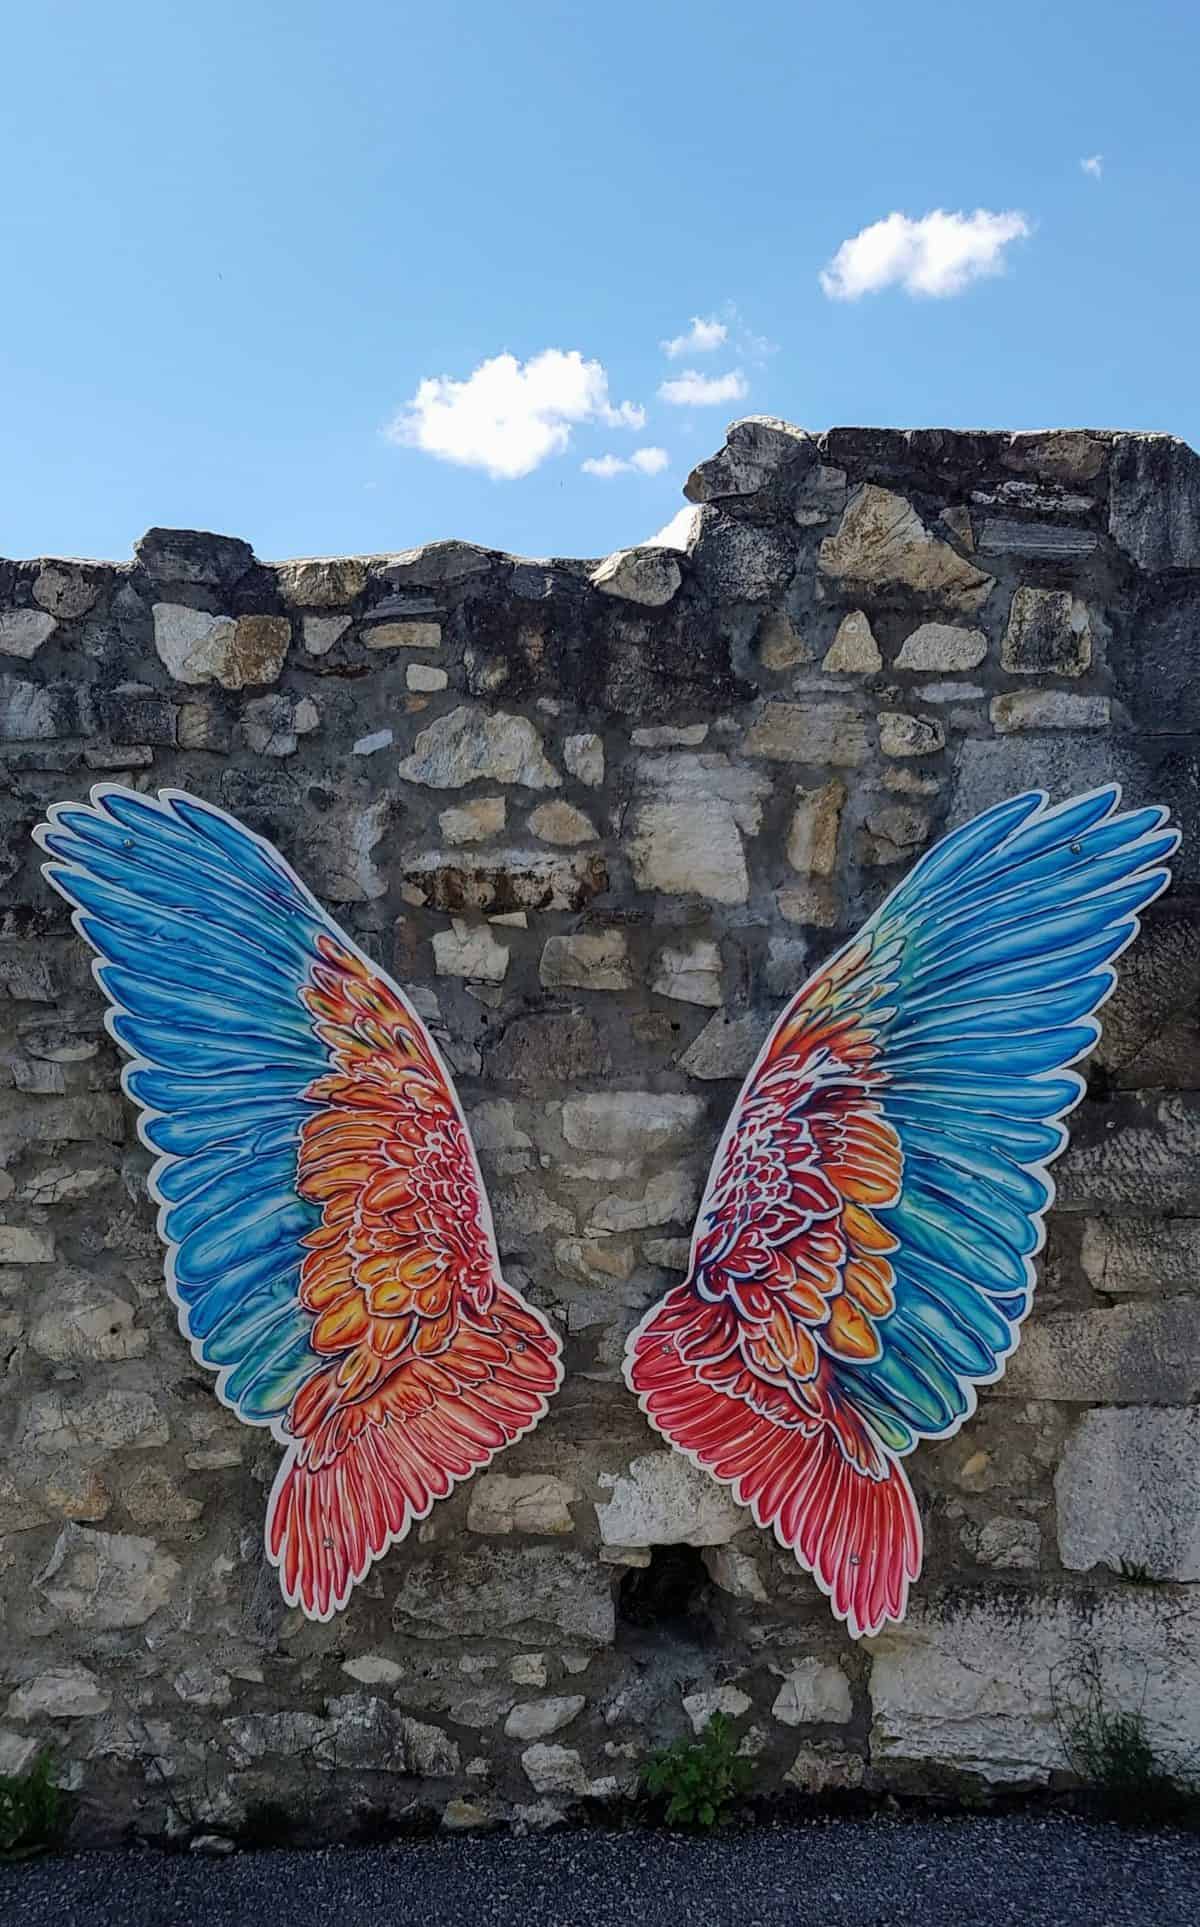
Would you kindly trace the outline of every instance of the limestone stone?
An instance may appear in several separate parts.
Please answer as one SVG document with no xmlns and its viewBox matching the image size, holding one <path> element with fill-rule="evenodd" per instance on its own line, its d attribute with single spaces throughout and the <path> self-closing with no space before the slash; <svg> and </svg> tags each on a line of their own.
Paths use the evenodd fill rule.
<svg viewBox="0 0 1200 1927">
<path fill-rule="evenodd" d="M 442 639 L 441 623 L 430 620 L 399 620 L 374 623 L 363 630 L 363 641 L 369 649 L 379 651 L 399 648 L 406 649 L 433 650 L 440 648 Z"/>
<path fill-rule="evenodd" d="M 866 673 L 877 671 L 882 667 L 882 657 L 867 615 L 863 610 L 855 610 L 848 613 L 840 622 L 834 641 L 823 659 L 821 667 L 827 672 Z"/>
<path fill-rule="evenodd" d="M 722 754 L 676 752 L 641 757 L 637 764 L 634 803 L 628 849 L 636 887 L 672 895 L 698 894 L 720 903 L 743 903 L 750 893 L 742 834 L 755 835 L 761 824 L 762 804 L 770 786 L 758 773 L 735 765 Z"/>
<path fill-rule="evenodd" d="M 499 711 L 491 712 L 463 705 L 432 723 L 417 735 L 412 754 L 399 764 L 401 779 L 439 789 L 458 789 L 480 779 L 523 786 L 536 791 L 560 787 L 562 779 L 548 761 L 535 725 L 527 718 Z"/>
<path fill-rule="evenodd" d="M 705 1080 L 715 1080 L 745 1076 L 754 1061 L 770 1027 L 770 1020 L 760 1012 L 753 1011 L 734 1016 L 718 1010 L 679 1059 L 679 1066 L 688 1075 Z"/>
<path fill-rule="evenodd" d="M 824 929 L 832 928 L 838 923 L 839 909 L 835 887 L 828 882 L 814 881 L 794 888 L 780 890 L 776 894 L 776 903 L 780 916 L 789 923 L 805 924 Z"/>
<path fill-rule="evenodd" d="M 173 1689 L 178 1697 L 187 1704 L 208 1708 L 222 1708 L 230 1704 L 233 1696 L 230 1675 L 202 1658 L 179 1672 L 172 1680 Z"/>
<path fill-rule="evenodd" d="M 875 805 L 865 814 L 863 860 L 870 865 L 885 865 L 905 861 L 928 840 L 931 832 L 931 823 L 927 812 L 912 804 L 895 803 Z"/>
<path fill-rule="evenodd" d="M 464 581 L 489 571 L 495 558 L 489 551 L 467 542 L 451 538 L 431 542 L 390 555 L 378 571 L 393 588 L 439 588 Z"/>
<path fill-rule="evenodd" d="M 24 1774 L 44 1750 L 44 1741 L 36 1735 L 24 1736 L 0 1729 L 0 1775 L 16 1778 Z"/>
<path fill-rule="evenodd" d="M 356 756 L 369 756 L 391 747 L 394 741 L 394 732 L 388 727 L 360 738 L 353 743 L 351 753 Z"/>
<path fill-rule="evenodd" d="M 704 939 L 696 939 L 685 947 L 665 947 L 660 951 L 651 987 L 654 992 L 670 999 L 706 1007 L 718 1007 L 722 1000 L 720 949 L 716 944 Z"/>
<path fill-rule="evenodd" d="M 726 445 L 717 454 L 694 467 L 685 484 L 684 493 L 690 502 L 703 503 L 755 494 L 783 471 L 793 471 L 799 478 L 816 462 L 817 444 L 809 434 L 778 418 L 767 416 L 749 416 L 736 421 L 728 430 Z"/>
<path fill-rule="evenodd" d="M 564 1728 L 577 1718 L 586 1703 L 584 1694 L 551 1697 L 517 1704 L 507 1716 L 504 1727 L 506 1736 L 521 1740 L 539 1741 Z"/>
<path fill-rule="evenodd" d="M 1075 729 L 1092 730 L 1108 728 L 1111 718 L 1111 706 L 1108 697 L 1048 689 L 1006 692 L 993 698 L 990 705 L 990 715 L 994 728 L 1001 734 L 1028 729 Z"/>
<path fill-rule="evenodd" d="M 498 1544 L 408 1561 L 400 1567 L 392 1612 L 394 1628 L 426 1638 L 469 1637 L 520 1638 L 521 1628 L 543 1626 L 567 1640 L 586 1646 L 609 1646 L 616 1630 L 610 1582 L 593 1560 L 572 1549 L 538 1545 L 507 1546 Z"/>
<path fill-rule="evenodd" d="M 95 605 L 103 587 L 105 570 L 76 561 L 54 560 L 43 565 L 33 583 L 33 598 L 40 608 L 62 621 L 73 621 L 88 613 Z"/>
<path fill-rule="evenodd" d="M 274 683 L 281 671 L 290 641 L 291 625 L 286 618 L 258 615 L 234 617 L 215 615 L 185 605 L 158 602 L 153 605 L 155 650 L 173 679 L 194 686 L 214 681 L 231 690 Z"/>
<path fill-rule="evenodd" d="M 4 1223 L 0 1228 L 0 1265 L 52 1264 L 55 1260 L 56 1251 L 53 1233 L 35 1226 L 24 1226 Z"/>
<path fill-rule="evenodd" d="M 302 619 L 302 641 L 306 652 L 316 656 L 324 656 L 331 650 L 352 625 L 352 617 L 348 615 L 319 615 L 305 614 Z"/>
<path fill-rule="evenodd" d="M 247 703 L 242 715 L 242 730 L 248 747 L 256 753 L 270 757 L 284 758 L 296 753 L 300 737 L 313 731 L 319 724 L 319 713 L 311 699 L 294 700 L 289 696 L 279 692 Z"/>
<path fill-rule="evenodd" d="M 1085 1571 L 1101 1562 L 1118 1571 L 1127 1566 L 1141 1569 L 1157 1580 L 1190 1581 L 1200 1580 L 1200 1409 L 1127 1406 L 1086 1411 L 1070 1431 L 1055 1477 L 1059 1554 L 1065 1568 Z"/>
<path fill-rule="evenodd" d="M 589 787 L 599 787 L 603 784 L 605 775 L 605 761 L 603 741 L 597 734 L 590 732 L 567 735 L 562 744 L 563 761 L 568 773 Z"/>
<path fill-rule="evenodd" d="M 681 586 L 682 574 L 676 555 L 670 550 L 651 546 L 616 551 L 599 564 L 589 577 L 593 588 L 603 594 L 648 607 L 663 607 L 673 599 Z"/>
<path fill-rule="evenodd" d="M 706 722 L 689 725 L 657 725 L 633 729 L 630 743 L 636 748 L 653 749 L 698 747 L 705 742 L 709 732 L 709 726 Z"/>
<path fill-rule="evenodd" d="M 573 988 L 592 991 L 631 989 L 634 982 L 624 930 L 614 929 L 603 931 L 587 931 L 574 935 L 556 935 L 548 938 L 543 949 L 539 967 L 541 983 L 547 988 Z"/>
<path fill-rule="evenodd" d="M 562 846 L 573 846 L 596 840 L 597 830 L 584 813 L 565 801 L 557 800 L 540 805 L 529 815 L 529 827 L 535 836 L 543 841 Z"/>
<path fill-rule="evenodd" d="M 59 626 L 55 616 L 43 609 L 20 608 L 0 613 L 0 653 L 25 659 L 31 659 Z"/>
<path fill-rule="evenodd" d="M 8 743 L 50 743 L 61 738 L 89 733 L 93 726 L 89 694 L 78 685 L 70 682 L 40 683 L 0 674 L 0 739 Z"/>
<path fill-rule="evenodd" d="M 610 1495 L 594 1507 L 603 1544 L 624 1546 L 683 1544 L 698 1546 L 724 1545 L 747 1527 L 748 1515 L 711 1476 L 675 1452 L 658 1451 L 634 1458 L 622 1474 L 599 1473 L 599 1486 Z"/>
<path fill-rule="evenodd" d="M 986 659 L 988 648 L 987 637 L 982 630 L 935 622 L 920 623 L 906 638 L 894 665 L 899 669 L 946 673 L 969 670 L 978 666 Z"/>
<path fill-rule="evenodd" d="M 1011 1570 L 1033 1570 L 1039 1565 L 1041 1553 L 1041 1532 L 1036 1522 L 1028 1519 L 1000 1518 L 986 1521 L 982 1526 L 968 1526 L 962 1534 L 963 1543 L 979 1564 L 993 1568 Z"/>
<path fill-rule="evenodd" d="M 36 1395 L 27 1410 L 24 1436 L 27 1442 L 44 1452 L 65 1452 L 81 1446 L 95 1445 L 118 1449 L 148 1449 L 169 1443 L 170 1426 L 150 1393 L 110 1388 L 66 1398 L 59 1392 L 52 1391 Z"/>
<path fill-rule="evenodd" d="M 534 1790 L 543 1794 L 557 1793 L 584 1796 L 591 1792 L 591 1783 L 579 1753 L 572 1749 L 538 1742 L 527 1748 L 521 1755 L 522 1767 Z"/>
<path fill-rule="evenodd" d="M 836 533 L 820 542 L 817 568 L 828 576 L 881 590 L 897 587 L 973 613 L 988 598 L 995 580 L 966 561 L 953 547 L 931 534 L 909 502 L 902 496 L 869 483 L 852 494 Z"/>
<path fill-rule="evenodd" d="M 769 1597 L 763 1582 L 758 1560 L 752 1555 L 729 1545 L 706 1549 L 702 1555 L 705 1566 L 714 1584 L 722 1591 L 734 1597 L 765 1604 Z M 688 1259 L 685 1252 L 684 1263 L 678 1268 L 686 1269 Z"/>
<path fill-rule="evenodd" d="M 1086 1111 L 1079 1114 L 1070 1147 L 1055 1169 L 1059 1209 L 1095 1212 L 1161 1212 L 1168 1215 L 1200 1215 L 1200 1104 L 1192 1094 L 1184 1092 L 1159 1095 L 1151 1091 L 1143 1102 L 1133 1098 L 1114 1104 L 1101 1119 Z"/>
<path fill-rule="evenodd" d="M 847 475 L 844 469 L 826 464 L 818 464 L 805 474 L 794 495 L 793 520 L 801 527 L 813 527 L 841 515 L 845 507 L 847 491 Z"/>
<path fill-rule="evenodd" d="M 473 924 L 454 918 L 450 929 L 434 932 L 432 942 L 436 971 L 439 977 L 459 977 L 487 983 L 501 983 L 507 973 L 510 952 L 507 946 L 496 938 L 487 924 Z"/>
<path fill-rule="evenodd" d="M 692 1221 L 699 1202 L 700 1192 L 697 1174 L 685 1167 L 676 1167 L 649 1177 L 640 1196 L 635 1198 L 609 1197 L 600 1202 L 591 1215 L 586 1228 L 589 1234 L 601 1236 L 641 1230 L 669 1223 Z"/>
<path fill-rule="evenodd" d="M 769 701 L 761 710 L 745 736 L 743 747 L 746 754 L 774 761 L 828 764 L 840 767 L 857 767 L 867 760 L 868 748 L 866 713 L 853 705 L 823 700 L 799 702 Z"/>
<path fill-rule="evenodd" d="M 362 594 L 368 579 L 367 564 L 360 558 L 345 557 L 341 558 L 308 558 L 275 564 L 275 574 L 280 594 L 284 600 L 307 610 L 339 610 Z"/>
<path fill-rule="evenodd" d="M 185 1494 L 176 1483 L 166 1467 L 156 1461 L 150 1461 L 133 1468 L 123 1469 L 121 1479 L 121 1503 L 134 1525 L 145 1528 L 161 1527 L 176 1532 L 200 1517 L 204 1509 L 201 1502 Z M 77 1509 L 68 1515 L 77 1518 L 91 1518 L 99 1515 Z"/>
<path fill-rule="evenodd" d="M 514 1684 L 539 1688 L 545 1687 L 548 1678 L 545 1655 L 541 1653 L 517 1654 L 509 1663 L 508 1674 Z"/>
<path fill-rule="evenodd" d="M 440 1823 L 441 1829 L 450 1834 L 487 1832 L 501 1825 L 500 1818 L 493 1808 L 480 1802 L 458 1797 L 448 1801 L 442 1811 Z"/>
<path fill-rule="evenodd" d="M 1080 676 L 1090 667 L 1092 656 L 1091 624 L 1087 604 L 1069 591 L 1023 586 L 1016 588 L 1001 649 L 1001 665 L 1011 673 Z"/>
<path fill-rule="evenodd" d="M 1200 1396 L 1200 1297 L 1183 1296 L 1159 1301 L 1138 1300 L 1029 1320 L 1023 1332 L 1022 1342 L 991 1397 L 1049 1399 L 1069 1403 L 1187 1404 Z"/>
<path fill-rule="evenodd" d="M 502 796 L 476 798 L 464 804 L 452 806 L 439 814 L 438 821 L 442 836 L 449 845 L 458 846 L 483 840 L 503 830 L 506 818 L 506 799 Z"/>
<path fill-rule="evenodd" d="M 836 866 L 838 836 L 842 812 L 847 798 L 846 785 L 835 780 L 814 789 L 797 788 L 787 844 L 787 858 L 792 867 L 805 876 L 832 877 Z"/>
<path fill-rule="evenodd" d="M 407 664 L 405 676 L 406 686 L 410 691 L 429 694 L 439 692 L 447 688 L 449 679 L 447 672 L 436 666 L 420 662 Z"/>
<path fill-rule="evenodd" d="M 608 1075 L 612 1068 L 612 1055 L 594 1019 L 582 1009 L 563 1011 L 550 1009 L 512 1019 L 495 1038 L 488 1051 L 488 1075 L 493 1082 L 509 1082 L 525 1090 L 541 1092 L 549 1086 Z"/>
<path fill-rule="evenodd" d="M 757 646 L 758 660 L 764 668 L 776 674 L 792 668 L 811 664 L 816 661 L 816 650 L 795 626 L 791 617 L 785 611 L 771 611 L 764 618 L 758 634 Z"/>
<path fill-rule="evenodd" d="M 51 1514 L 56 1517 L 94 1524 L 106 1517 L 112 1506 L 111 1494 L 94 1468 L 62 1459 L 43 1485 L 40 1497 Z M 123 1502 L 136 1523 L 143 1523 L 136 1516 L 128 1495 L 148 1468 L 140 1467 L 126 1475 L 123 1484 Z M 176 1517 L 186 1516 L 181 1512 Z"/>
<path fill-rule="evenodd" d="M 940 752 L 946 745 L 945 727 L 938 718 L 912 716 L 901 712 L 884 711 L 879 716 L 880 748 L 885 755 L 897 758 L 924 756 Z"/>
<path fill-rule="evenodd" d="M 771 1708 L 773 1718 L 787 1726 L 824 1722 L 844 1724 L 852 1718 L 852 1704 L 848 1680 L 840 1667 L 811 1657 L 798 1660 L 786 1674 Z"/>
<path fill-rule="evenodd" d="M 363 806 L 342 805 L 318 817 L 310 824 L 308 854 L 311 884 L 325 900 L 339 904 L 371 902 L 386 894 L 387 882 L 375 865 L 374 853 L 388 829 L 393 811 L 392 799 L 384 797 Z"/>
<path fill-rule="evenodd" d="M 106 1713 L 112 1703 L 111 1696 L 104 1688 L 95 1674 L 81 1664 L 47 1670 L 35 1676 L 11 1693 L 6 1710 L 7 1717 L 19 1721 L 89 1717 Z"/>
<path fill-rule="evenodd" d="M 1200 1604 L 1138 1587 L 1097 1594 L 1042 1589 L 963 1592 L 956 1599 L 911 1605 L 905 1623 L 871 1641 L 872 1765 L 883 1770 L 895 1762 L 957 1767 L 994 1784 L 1039 1784 L 1066 1765 L 1055 1713 L 1054 1696 L 1080 1655 L 1095 1656 L 1105 1708 L 1141 1716 L 1148 1741 L 1161 1758 L 1189 1757 L 1200 1736 Z"/>
<path fill-rule="evenodd" d="M 368 1653 L 354 1656 L 342 1662 L 342 1670 L 360 1684 L 371 1686 L 392 1686 L 398 1684 L 405 1676 L 404 1669 L 400 1664 L 384 1655 Z"/>
<path fill-rule="evenodd" d="M 562 1106 L 561 1120 L 563 1136 L 574 1149 L 604 1155 L 646 1156 L 682 1147 L 693 1142 L 704 1115 L 704 1101 L 694 1096 L 636 1091 L 608 1092 L 569 1098 Z"/>
<path fill-rule="evenodd" d="M 194 530 L 157 528 L 148 530 L 134 545 L 134 556 L 152 582 L 228 588 L 242 580 L 256 564 L 251 546 L 238 538 Z"/>
<path fill-rule="evenodd" d="M 726 1684 L 684 1696 L 682 1706 L 689 1719 L 694 1734 L 701 1735 L 717 1713 L 734 1721 L 748 1711 L 752 1704 L 751 1697 L 734 1685 Z"/>
<path fill-rule="evenodd" d="M 1109 530 L 1117 545 L 1145 571 L 1200 568 L 1200 457 L 1185 443 L 1169 435 L 1119 435 L 1113 441 L 1110 468 Z"/>
<path fill-rule="evenodd" d="M 1133 1215 L 1107 1218 L 1088 1218 L 1083 1221 L 1080 1254 L 1083 1271 L 1095 1291 L 1108 1294 L 1142 1294 L 1156 1296 L 1200 1289 L 1200 1220 L 1192 1218 L 1161 1218 Z"/>
<path fill-rule="evenodd" d="M 150 1539 L 128 1534 L 107 1533 L 70 1522 L 61 1530 L 48 1562 L 34 1583 L 47 1603 L 69 1623 L 85 1630 L 105 1631 L 143 1625 L 169 1600 L 182 1573 L 179 1563 Z"/>
<path fill-rule="evenodd" d="M 785 1784 L 807 1794 L 819 1796 L 832 1792 L 859 1789 L 863 1783 L 866 1769 L 862 1755 L 835 1747 L 818 1745 L 799 1749 L 784 1777 Z"/>
<path fill-rule="evenodd" d="M 570 1534 L 574 1528 L 569 1505 L 581 1496 L 573 1485 L 551 1474 L 512 1475 L 488 1472 L 477 1476 L 472 1483 L 467 1519 L 467 1530 L 486 1535 L 506 1535 L 514 1532 L 541 1535 Z M 540 1737 L 534 1733 L 523 1737 Z"/>
<path fill-rule="evenodd" d="M 570 855 L 507 849 L 458 856 L 434 850 L 421 851 L 406 860 L 401 871 L 407 902 L 444 911 L 483 911 L 495 916 L 521 910 L 577 911 L 608 886 L 608 869 L 602 854 Z"/>
<path fill-rule="evenodd" d="M 795 571 L 797 558 L 794 540 L 782 532 L 708 511 L 701 524 L 691 554 L 694 575 L 702 590 L 716 602 L 760 602 L 774 596 L 786 585 Z"/>
</svg>

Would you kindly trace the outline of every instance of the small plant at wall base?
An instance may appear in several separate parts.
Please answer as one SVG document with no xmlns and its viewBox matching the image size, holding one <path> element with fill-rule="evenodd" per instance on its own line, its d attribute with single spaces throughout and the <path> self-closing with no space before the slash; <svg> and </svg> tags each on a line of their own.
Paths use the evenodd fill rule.
<svg viewBox="0 0 1200 1927">
<path fill-rule="evenodd" d="M 48 1751 L 41 1754 L 25 1772 L 11 1776 L 0 1776 L 0 1861 L 23 1859 L 51 1849 L 63 1838 L 69 1818 L 66 1797 L 53 1779 L 53 1756 Z"/>
<path fill-rule="evenodd" d="M 1108 1817 L 1145 1823 L 1174 1822 L 1200 1817 L 1200 1792 L 1187 1766 L 1163 1761 L 1150 1742 L 1142 1711 L 1115 1707 L 1108 1701 L 1097 1654 L 1087 1651 L 1052 1677 L 1052 1699 L 1055 1721 L 1065 1758 L 1089 1797 Z"/>
<path fill-rule="evenodd" d="M 666 1802 L 664 1818 L 668 1824 L 708 1829 L 728 1820 L 737 1801 L 748 1792 L 754 1772 L 749 1760 L 739 1757 L 728 1719 L 719 1712 L 710 1719 L 698 1741 L 681 1741 L 658 1750 L 642 1765 L 641 1774 L 642 1787 L 654 1800 Z"/>
</svg>

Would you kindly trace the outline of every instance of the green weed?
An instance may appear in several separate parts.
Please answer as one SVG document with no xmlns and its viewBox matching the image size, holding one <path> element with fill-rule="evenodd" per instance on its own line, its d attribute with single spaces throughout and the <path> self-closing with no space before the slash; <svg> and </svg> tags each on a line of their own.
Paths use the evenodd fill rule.
<svg viewBox="0 0 1200 1927">
<path fill-rule="evenodd" d="M 658 1749 L 642 1766 L 641 1779 L 644 1789 L 654 1800 L 665 1801 L 666 1824 L 709 1829 L 728 1820 L 737 1801 L 748 1791 L 754 1774 L 750 1761 L 739 1757 L 728 1719 L 719 1712 L 712 1717 L 697 1741 L 680 1740 L 671 1746 Z"/>
</svg>

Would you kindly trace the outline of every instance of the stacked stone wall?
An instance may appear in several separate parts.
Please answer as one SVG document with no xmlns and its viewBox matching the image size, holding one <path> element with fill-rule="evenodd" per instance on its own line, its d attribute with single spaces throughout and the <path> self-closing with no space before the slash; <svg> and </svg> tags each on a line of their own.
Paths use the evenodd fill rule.
<svg viewBox="0 0 1200 1927">
<path fill-rule="evenodd" d="M 751 419 L 688 482 L 694 512 L 677 548 L 638 547 L 599 562 L 524 560 L 451 541 L 389 556 L 263 563 L 238 539 L 154 529 L 127 563 L 0 562 L 0 1771 L 18 1771 L 49 1738 L 89 1831 L 231 1826 L 264 1799 L 334 1825 L 358 1804 L 546 1817 L 581 1798 L 624 1795 L 647 1748 L 727 1710 L 764 1790 L 1043 1784 L 1063 1769 L 1054 1682 L 1092 1654 L 1115 1704 L 1141 1706 L 1156 1746 L 1173 1753 L 1200 1743 L 1200 904 L 1200 461 L 1170 437 L 799 429 Z M 910 1462 L 927 1530 L 927 1565 L 905 1625 L 856 1645 L 775 1541 L 650 1433 L 618 1375 L 625 1332 L 682 1270 L 702 1179 L 743 1073 L 782 1002 L 946 826 L 1030 784 L 1061 795 L 1116 777 L 1131 803 L 1169 803 L 1185 832 L 1175 881 L 1125 961 L 1060 1180 L 1037 1301 L 1015 1361 L 958 1435 Z M 261 1519 L 279 1448 L 217 1406 L 168 1305 L 140 1148 L 84 949 L 40 875 L 28 832 L 50 803 L 104 780 L 194 790 L 271 837 L 355 938 L 409 990 L 454 1068 L 484 1166 L 506 1271 L 565 1333 L 568 1379 L 543 1426 L 436 1510 L 324 1626 L 285 1609 L 261 1549 Z"/>
</svg>

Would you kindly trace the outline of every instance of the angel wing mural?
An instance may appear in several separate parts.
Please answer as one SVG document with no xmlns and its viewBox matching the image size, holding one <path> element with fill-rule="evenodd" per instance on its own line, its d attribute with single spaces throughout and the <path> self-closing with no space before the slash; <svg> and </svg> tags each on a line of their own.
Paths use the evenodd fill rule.
<svg viewBox="0 0 1200 1927">
<path fill-rule="evenodd" d="M 988 810 L 935 845 L 849 942 L 794 995 L 753 1064 L 717 1150 L 693 1236 L 688 1277 L 644 1317 L 627 1342 L 625 1377 L 653 1426 L 696 1464 L 710 1471 L 810 1572 L 854 1637 L 901 1618 L 922 1561 L 922 1527 L 903 1462 L 921 1440 L 951 1436 L 974 1411 L 976 1386 L 1000 1378 L 1029 1307 L 1053 1184 L 1047 1169 L 1068 1142 L 1064 1120 L 1084 1088 L 1072 1065 L 1094 1048 L 1117 957 L 1137 935 L 1139 912 L 1166 887 L 1177 838 L 1159 807 L 1122 811 L 1115 785 L 1050 808 L 1044 793 L 1024 794 Z"/>
<path fill-rule="evenodd" d="M 490 1212 L 474 1150 L 450 1076 L 425 1026 L 397 986 L 328 917 L 276 849 L 219 809 L 177 790 L 151 797 L 100 784 L 88 804 L 60 803 L 36 832 L 48 879 L 73 907 L 75 927 L 98 954 L 92 968 L 109 1002 L 108 1029 L 130 1058 L 122 1078 L 155 1161 L 150 1181 L 166 1248 L 166 1285 L 196 1360 L 216 1375 L 216 1396 L 246 1423 L 269 1428 L 286 1450 L 267 1505 L 266 1544 L 286 1598 L 314 1619 L 329 1619 L 374 1562 L 458 1483 L 539 1422 L 561 1380 L 561 1343 L 540 1314 L 502 1280 Z"/>
</svg>

